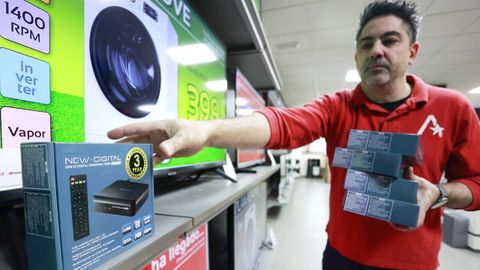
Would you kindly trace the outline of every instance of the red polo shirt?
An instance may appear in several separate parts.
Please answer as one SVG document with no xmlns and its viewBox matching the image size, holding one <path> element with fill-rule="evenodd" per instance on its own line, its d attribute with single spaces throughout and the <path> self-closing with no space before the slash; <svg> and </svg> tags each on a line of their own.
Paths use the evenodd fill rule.
<svg viewBox="0 0 480 270">
<path fill-rule="evenodd" d="M 413 87 L 411 96 L 394 111 L 390 112 L 368 100 L 359 85 L 353 90 L 346 90 L 324 96 L 301 108 L 286 109 L 274 108 L 267 108 L 261 111 L 268 119 L 271 130 L 271 137 L 265 148 L 295 148 L 309 143 L 321 137 L 325 137 L 327 144 L 327 153 L 332 176 L 330 198 L 330 217 L 327 229 L 330 244 L 343 255 L 359 263 L 378 267 L 404 269 L 436 269 L 438 265 L 438 256 L 441 240 L 441 209 L 429 210 L 423 226 L 412 232 L 403 232 L 395 230 L 386 222 L 369 218 L 344 211 L 342 207 L 346 169 L 331 167 L 335 148 L 346 146 L 350 129 L 355 129 L 420 134 L 424 149 L 424 158 L 422 166 L 414 167 L 414 173 L 434 183 L 439 183 L 443 170 L 447 179 L 464 183 L 472 191 L 474 198 L 467 210 L 480 209 L 480 145 L 477 140 L 480 135 L 480 126 L 478 118 L 469 102 L 458 92 L 425 84 L 422 80 L 410 74 L 407 79 Z"/>
</svg>

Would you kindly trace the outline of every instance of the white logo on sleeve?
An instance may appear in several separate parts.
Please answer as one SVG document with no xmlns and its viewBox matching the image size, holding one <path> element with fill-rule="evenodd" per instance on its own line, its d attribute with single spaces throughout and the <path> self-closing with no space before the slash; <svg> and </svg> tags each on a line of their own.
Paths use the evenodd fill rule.
<svg viewBox="0 0 480 270">
<path fill-rule="evenodd" d="M 441 138 L 443 136 L 443 132 L 444 128 L 439 125 L 434 115 L 429 115 L 426 119 L 419 131 L 417 133 L 418 135 L 422 135 L 427 127 L 433 132 L 433 136 L 437 135 Z"/>
</svg>

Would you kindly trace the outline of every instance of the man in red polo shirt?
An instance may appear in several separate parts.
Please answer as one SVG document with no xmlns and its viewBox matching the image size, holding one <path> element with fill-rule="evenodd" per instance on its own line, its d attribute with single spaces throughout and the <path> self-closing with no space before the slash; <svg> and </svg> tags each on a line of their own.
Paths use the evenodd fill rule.
<svg viewBox="0 0 480 270">
<path fill-rule="evenodd" d="M 322 97 L 303 107 L 291 109 L 267 108 L 250 116 L 241 118 L 198 122 L 183 120 L 170 120 L 129 125 L 110 131 L 109 136 L 113 139 L 122 139 L 126 142 L 150 142 L 154 144 L 157 162 L 173 156 L 187 156 L 195 153 L 205 146 L 226 147 L 296 148 L 322 137 L 326 138 L 329 161 L 333 160 L 334 148 L 346 146 L 350 129 L 356 129 L 420 134 L 424 149 L 424 164 L 406 170 L 405 177 L 419 182 L 418 200 L 420 211 L 417 228 L 405 228 L 350 213 L 342 210 L 345 170 L 332 167 L 332 175 L 330 199 L 330 217 L 327 229 L 329 240 L 324 253 L 323 269 L 436 269 L 438 265 L 438 256 L 441 240 L 441 206 L 471 210 L 480 209 L 480 145 L 475 142 L 480 133 L 479 121 L 473 109 L 465 98 L 457 92 L 425 84 L 420 78 L 406 73 L 407 67 L 413 64 L 420 47 L 416 39 L 420 21 L 414 4 L 398 1 L 376 1 L 366 7 L 361 17 L 356 39 L 356 63 L 362 81 L 355 89 L 342 91 Z M 444 171 L 448 183 L 437 185 Z"/>
</svg>

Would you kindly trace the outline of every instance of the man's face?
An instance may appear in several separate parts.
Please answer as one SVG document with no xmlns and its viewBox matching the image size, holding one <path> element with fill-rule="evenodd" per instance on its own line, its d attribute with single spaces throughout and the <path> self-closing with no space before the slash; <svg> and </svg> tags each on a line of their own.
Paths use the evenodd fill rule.
<svg viewBox="0 0 480 270">
<path fill-rule="evenodd" d="M 407 66 L 412 64 L 415 59 L 420 44 L 416 42 L 410 46 L 409 36 L 407 32 L 407 27 L 400 18 L 390 15 L 375 18 L 368 22 L 363 29 L 357 42 L 355 59 L 358 71 L 363 83 L 370 86 L 381 85 L 385 84 L 405 75 Z"/>
</svg>

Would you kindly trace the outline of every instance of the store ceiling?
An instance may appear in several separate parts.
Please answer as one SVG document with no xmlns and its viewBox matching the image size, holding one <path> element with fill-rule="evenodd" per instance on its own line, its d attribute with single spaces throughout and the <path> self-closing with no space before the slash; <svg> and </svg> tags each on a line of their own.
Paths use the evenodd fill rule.
<svg viewBox="0 0 480 270">
<path fill-rule="evenodd" d="M 301 106 L 324 94 L 331 93 L 343 88 L 351 88 L 355 85 L 344 81 L 346 71 L 355 67 L 354 57 L 355 49 L 354 38 L 360 13 L 371 0 L 262 0 L 262 19 L 266 33 L 283 81 L 282 94 L 288 106 Z M 419 40 L 421 44 L 419 56 L 409 72 L 416 74 L 429 83 L 444 84 L 465 94 L 475 107 L 480 107 L 480 95 L 467 94 L 468 90 L 480 86 L 480 0 L 416 0 L 420 11 L 424 16 Z"/>
</svg>

